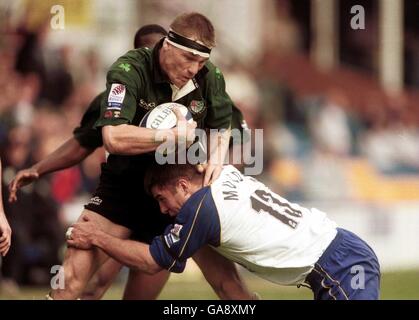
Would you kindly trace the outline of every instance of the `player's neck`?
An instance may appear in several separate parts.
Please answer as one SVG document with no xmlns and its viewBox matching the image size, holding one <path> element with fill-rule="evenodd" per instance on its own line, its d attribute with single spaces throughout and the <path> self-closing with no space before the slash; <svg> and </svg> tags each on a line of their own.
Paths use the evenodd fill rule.
<svg viewBox="0 0 419 320">
<path fill-rule="evenodd" d="M 202 182 L 200 183 L 194 183 L 190 185 L 190 192 L 191 196 L 193 194 L 202 188 L 203 188 L 203 184 Z"/>
</svg>

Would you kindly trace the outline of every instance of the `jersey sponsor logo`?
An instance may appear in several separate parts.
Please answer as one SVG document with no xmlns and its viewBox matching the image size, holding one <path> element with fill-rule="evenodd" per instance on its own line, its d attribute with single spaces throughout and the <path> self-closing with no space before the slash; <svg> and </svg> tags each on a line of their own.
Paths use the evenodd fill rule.
<svg viewBox="0 0 419 320">
<path fill-rule="evenodd" d="M 106 118 L 107 119 L 112 117 L 113 116 L 113 112 L 111 111 L 106 111 L 104 114 L 104 118 Z"/>
<path fill-rule="evenodd" d="M 198 114 L 202 113 L 205 108 L 205 102 L 203 101 L 192 100 L 190 104 L 190 109 L 193 114 Z"/>
<path fill-rule="evenodd" d="M 104 118 L 108 119 L 111 118 L 119 118 L 120 116 L 120 111 L 118 110 L 109 110 L 104 113 Z"/>
<path fill-rule="evenodd" d="M 117 85 L 111 90 L 112 94 L 117 95 L 122 94 L 125 90 L 125 86 L 120 84 Z"/>
<path fill-rule="evenodd" d="M 171 229 L 170 233 L 172 233 L 175 237 L 179 238 L 180 236 L 180 231 L 182 230 L 183 226 L 178 224 L 175 224 L 173 228 Z"/>
<path fill-rule="evenodd" d="M 169 233 L 164 236 L 167 246 L 170 247 L 177 242 L 180 241 L 180 231 L 182 230 L 183 226 L 178 224 L 175 224 L 173 228 L 171 229 Z"/>
<path fill-rule="evenodd" d="M 117 109 L 121 110 L 122 106 L 122 103 L 124 99 L 126 91 L 125 85 L 115 83 L 113 84 L 112 84 L 108 98 L 108 108 Z"/>
<path fill-rule="evenodd" d="M 147 103 L 144 99 L 140 99 L 139 104 L 139 106 L 145 109 L 146 110 L 150 110 L 155 108 L 156 107 L 156 103 L 155 102 Z"/>
<path fill-rule="evenodd" d="M 100 205 L 102 202 L 102 198 L 101 200 L 98 196 L 94 196 L 96 197 L 93 197 L 90 199 L 89 204 L 98 205 Z"/>
</svg>

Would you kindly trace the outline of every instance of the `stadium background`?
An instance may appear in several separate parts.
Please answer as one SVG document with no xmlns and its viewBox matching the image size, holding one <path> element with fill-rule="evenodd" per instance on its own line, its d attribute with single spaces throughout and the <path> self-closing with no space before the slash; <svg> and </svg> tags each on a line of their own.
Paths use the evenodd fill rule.
<svg viewBox="0 0 419 320">
<path fill-rule="evenodd" d="M 3 183 L 5 210 L 13 229 L 12 248 L 2 266 L 0 285 L 0 299 L 39 299 L 46 291 L 51 277 L 50 268 L 61 260 L 65 229 L 78 215 L 95 186 L 99 173 L 99 164 L 104 158 L 103 150 L 98 150 L 79 166 L 49 175 L 20 192 L 18 204 L 7 205 L 7 185 L 17 171 L 43 158 L 69 137 L 91 99 L 104 88 L 106 70 L 114 60 L 132 47 L 133 35 L 140 25 L 157 22 L 166 28 L 175 15 L 185 11 L 198 11 L 207 15 L 216 27 L 218 45 L 212 58 L 225 74 L 228 92 L 244 114 L 250 128 L 264 128 L 264 154 L 264 172 L 259 178 L 290 200 L 324 210 L 341 225 L 359 234 L 375 249 L 382 266 L 382 299 L 419 299 L 419 293 L 419 154 L 419 0 L 297 0 L 226 0 L 220 1 L 198 0 L 121 0 L 117 1 L 105 0 L 0 0 L 0 147 L 3 166 Z M 184 274 L 173 276 L 161 295 L 161 299 L 211 299 L 216 297 L 192 262 Z M 311 299 L 309 289 L 283 288 L 258 279 L 242 270 L 251 290 L 257 291 L 266 299 Z M 350 13 L 354 5 L 361 5 L 365 12 L 364 29 L 352 29 L 351 22 L 360 11 Z M 110 299 L 120 299 L 126 273 L 122 273 L 119 280 L 105 296 Z M 57 11 L 50 11 L 55 4 L 64 7 L 64 20 L 57 21 Z M 62 21 L 64 29 L 56 28 Z"/>
</svg>

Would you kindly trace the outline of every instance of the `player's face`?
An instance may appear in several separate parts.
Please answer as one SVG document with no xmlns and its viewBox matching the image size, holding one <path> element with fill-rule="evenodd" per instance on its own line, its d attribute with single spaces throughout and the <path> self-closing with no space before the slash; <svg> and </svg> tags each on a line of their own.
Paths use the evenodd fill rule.
<svg viewBox="0 0 419 320">
<path fill-rule="evenodd" d="M 164 55 L 163 60 L 162 67 L 164 71 L 167 75 L 170 81 L 179 88 L 183 87 L 186 83 L 196 75 L 203 67 L 208 59 L 184 50 L 175 47 L 167 43 L 164 43 Z"/>
<path fill-rule="evenodd" d="M 164 214 L 168 214 L 171 216 L 176 216 L 187 199 L 186 194 L 181 190 L 183 189 L 176 187 L 171 186 L 167 187 L 152 187 L 152 193 L 153 197 L 158 201 L 160 207 L 160 211 Z"/>
</svg>

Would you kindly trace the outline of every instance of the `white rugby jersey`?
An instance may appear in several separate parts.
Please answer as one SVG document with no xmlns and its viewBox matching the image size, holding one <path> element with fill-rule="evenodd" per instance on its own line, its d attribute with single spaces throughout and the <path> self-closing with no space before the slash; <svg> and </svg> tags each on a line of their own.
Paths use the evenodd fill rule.
<svg viewBox="0 0 419 320">
<path fill-rule="evenodd" d="M 337 234 L 336 224 L 327 218 L 326 214 L 316 209 L 310 210 L 289 202 L 252 177 L 244 176 L 233 166 L 229 165 L 224 167 L 220 177 L 209 187 L 203 188 L 191 196 L 180 211 L 173 226 L 169 226 L 163 236 L 155 238 L 150 247 L 151 254 L 159 265 L 174 272 L 182 272 L 187 258 L 204 245 L 209 244 L 218 252 L 229 259 L 238 263 L 250 271 L 270 281 L 285 285 L 293 285 L 301 283 L 325 250 Z"/>
<path fill-rule="evenodd" d="M 276 282 L 284 284 L 291 284 L 300 283 L 311 270 L 315 263 L 336 235 L 336 224 L 327 218 L 326 214 L 316 209 L 309 210 L 296 204 L 291 204 L 285 199 L 274 193 L 266 186 L 252 177 L 244 176 L 232 166 L 226 166 L 219 177 L 211 187 L 211 192 L 218 211 L 221 227 L 221 245 L 215 248 L 218 252 L 264 278 Z"/>
</svg>

